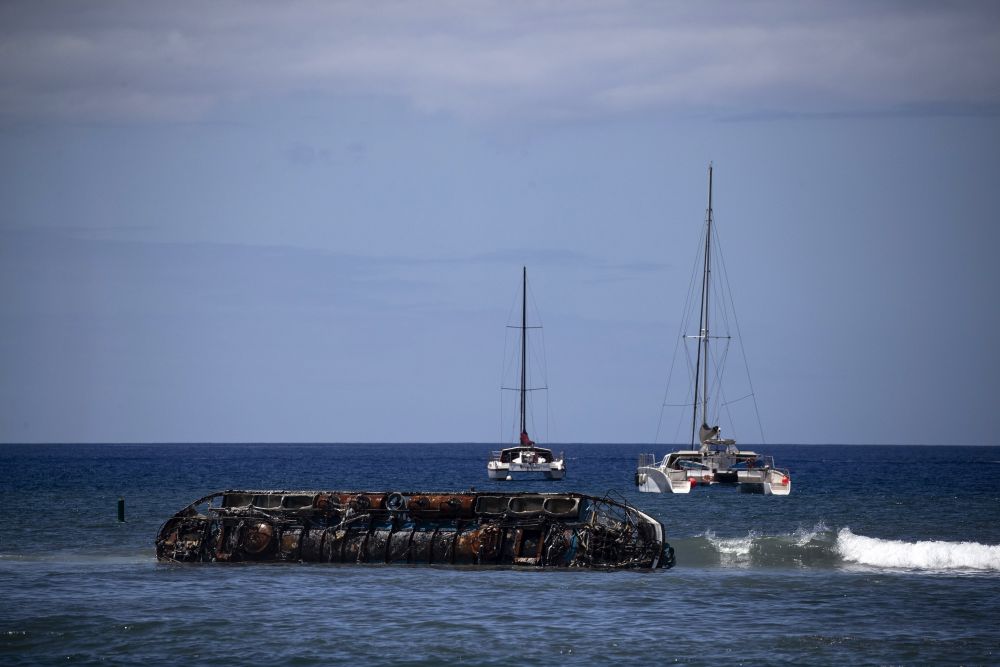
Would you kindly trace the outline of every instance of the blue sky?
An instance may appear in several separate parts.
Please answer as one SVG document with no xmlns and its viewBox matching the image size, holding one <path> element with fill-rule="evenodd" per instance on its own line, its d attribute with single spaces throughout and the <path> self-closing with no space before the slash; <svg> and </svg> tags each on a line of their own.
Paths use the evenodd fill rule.
<svg viewBox="0 0 1000 667">
<path fill-rule="evenodd" d="M 548 442 L 652 442 L 656 437 L 664 389 L 704 217 L 707 164 L 715 164 L 715 213 L 767 442 L 998 444 L 1000 379 L 997 248 L 1000 244 L 1000 12 L 993 3 L 669 3 L 254 3 L 11 3 L 0 11 L 0 441 L 495 441 L 509 437 L 500 413 L 506 330 L 524 264 L 544 328 L 548 419 L 534 429 Z M 749 444 L 761 439 L 753 424 L 736 435 Z"/>
</svg>

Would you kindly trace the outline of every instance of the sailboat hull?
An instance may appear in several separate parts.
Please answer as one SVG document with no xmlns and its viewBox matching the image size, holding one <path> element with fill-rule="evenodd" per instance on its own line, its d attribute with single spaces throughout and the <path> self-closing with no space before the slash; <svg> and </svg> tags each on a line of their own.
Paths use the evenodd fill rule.
<svg viewBox="0 0 1000 667">
<path fill-rule="evenodd" d="M 561 480 L 566 474 L 565 459 L 563 454 L 556 455 L 549 449 L 537 447 L 532 444 L 508 448 L 492 452 L 487 468 L 490 479 L 499 480 Z"/>
<path fill-rule="evenodd" d="M 561 480 L 565 475 L 565 469 L 544 469 L 525 468 L 521 469 L 511 469 L 508 476 L 513 480 L 529 480 L 536 479 Z"/>
<path fill-rule="evenodd" d="M 545 480 L 560 480 L 565 477 L 565 468 L 554 468 L 546 464 L 531 464 L 525 465 L 511 464 L 505 467 L 493 466 L 488 468 L 489 479 L 504 481 Z"/>
<path fill-rule="evenodd" d="M 739 471 L 739 484 L 741 492 L 767 495 L 786 496 L 791 493 L 791 478 L 784 470 L 770 469 L 759 469 L 761 470 Z"/>
<path fill-rule="evenodd" d="M 642 466 L 637 469 L 636 480 L 639 491 L 649 493 L 663 493 L 686 494 L 690 492 L 693 485 L 691 479 L 682 471 L 666 471 L 656 466 Z"/>
<path fill-rule="evenodd" d="M 651 493 L 675 493 L 686 494 L 699 485 L 737 485 L 742 492 L 765 495 L 786 496 L 791 493 L 791 479 L 788 470 L 774 467 L 770 457 L 747 459 L 749 455 L 758 456 L 751 452 L 740 452 L 738 456 L 704 455 L 694 449 L 670 453 L 658 462 L 653 454 L 641 454 L 635 476 L 635 484 L 640 492 Z M 730 460 L 728 466 L 740 458 L 745 459 L 739 463 L 747 468 L 715 468 Z"/>
</svg>

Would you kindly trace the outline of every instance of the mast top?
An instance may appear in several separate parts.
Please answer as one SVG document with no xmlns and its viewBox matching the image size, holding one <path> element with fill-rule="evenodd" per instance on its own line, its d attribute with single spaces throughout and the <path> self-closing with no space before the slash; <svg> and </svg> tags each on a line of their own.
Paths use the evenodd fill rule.
<svg viewBox="0 0 1000 667">
<path fill-rule="evenodd" d="M 713 164 L 710 160 L 708 172 L 709 177 L 708 200 L 708 221 L 710 225 L 712 218 L 712 192 L 713 170 Z"/>
</svg>

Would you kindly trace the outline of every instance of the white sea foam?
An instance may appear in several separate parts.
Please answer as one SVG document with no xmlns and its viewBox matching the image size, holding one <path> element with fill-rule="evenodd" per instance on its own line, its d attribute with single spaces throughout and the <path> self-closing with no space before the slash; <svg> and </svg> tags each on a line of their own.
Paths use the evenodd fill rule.
<svg viewBox="0 0 1000 667">
<path fill-rule="evenodd" d="M 986 545 L 974 542 L 921 541 L 909 542 L 874 538 L 853 534 L 849 528 L 842 528 L 838 534 L 836 549 L 842 559 L 859 564 L 880 567 L 928 570 L 985 570 L 1000 571 L 1000 545 Z"/>
<path fill-rule="evenodd" d="M 739 538 L 717 538 L 713 531 L 705 531 L 704 536 L 719 553 L 721 565 L 728 566 L 747 567 L 751 562 L 750 553 L 755 535 L 751 532 L 747 536 Z"/>
<path fill-rule="evenodd" d="M 819 536 L 829 532 L 829 528 L 821 521 L 810 530 L 800 526 L 791 536 L 797 546 L 802 547 L 808 544 Z"/>
</svg>

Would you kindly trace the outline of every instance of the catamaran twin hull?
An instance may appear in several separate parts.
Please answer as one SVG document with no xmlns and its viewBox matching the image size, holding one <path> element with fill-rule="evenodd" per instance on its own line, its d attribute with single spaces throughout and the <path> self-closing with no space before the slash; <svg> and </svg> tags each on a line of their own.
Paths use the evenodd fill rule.
<svg viewBox="0 0 1000 667">
<path fill-rule="evenodd" d="M 674 565 L 673 549 L 667 544 L 662 523 L 633 507 L 611 499 L 575 493 L 557 493 L 233 491 L 213 493 L 184 508 L 163 524 L 156 539 L 157 560 L 177 562 L 296 562 L 551 567 L 634 569 L 670 568 Z"/>
<path fill-rule="evenodd" d="M 554 456 L 552 451 L 532 445 L 507 448 L 500 451 L 492 452 L 487 467 L 489 478 L 495 480 L 528 480 L 537 479 L 560 480 L 564 478 L 566 472 L 564 459 L 564 455 Z"/>
<path fill-rule="evenodd" d="M 767 495 L 788 496 L 791 491 L 791 479 L 787 470 L 776 468 L 771 465 L 735 470 L 719 470 L 708 467 L 703 470 L 679 467 L 673 464 L 678 453 L 671 453 L 660 462 L 656 462 L 651 454 L 641 455 L 634 481 L 640 492 L 686 494 L 698 485 L 723 484 L 736 484 L 741 492 Z M 697 452 L 680 452 L 684 454 Z"/>
</svg>

